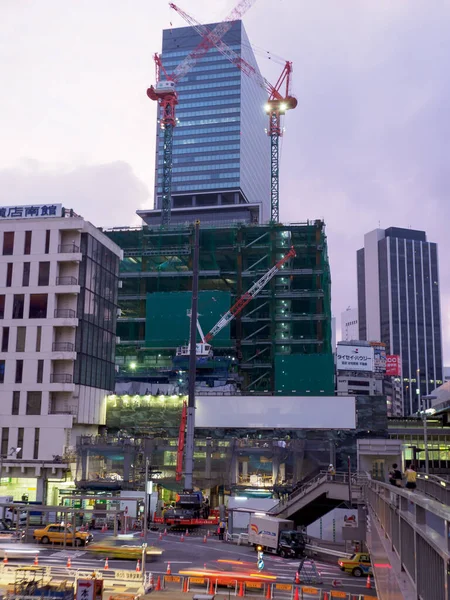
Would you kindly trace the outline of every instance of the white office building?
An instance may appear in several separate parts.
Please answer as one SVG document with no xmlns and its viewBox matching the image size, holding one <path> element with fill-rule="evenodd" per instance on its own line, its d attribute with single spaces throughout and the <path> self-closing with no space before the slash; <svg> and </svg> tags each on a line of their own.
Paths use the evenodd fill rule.
<svg viewBox="0 0 450 600">
<path fill-rule="evenodd" d="M 348 307 L 345 311 L 341 313 L 341 341 L 346 341 L 359 340 L 358 312 L 357 308 Z"/>
<path fill-rule="evenodd" d="M 82 434 L 97 434 L 99 426 L 105 425 L 107 395 L 114 391 L 114 365 L 118 278 L 121 249 L 89 222 L 58 205 L 19 207 L 0 207 L 0 473 L 1 495 L 13 495 L 19 500 L 24 493 L 32 500 L 52 501 L 51 485 L 57 486 L 63 477 L 70 479 L 70 470 L 73 466 L 76 437 Z"/>
</svg>

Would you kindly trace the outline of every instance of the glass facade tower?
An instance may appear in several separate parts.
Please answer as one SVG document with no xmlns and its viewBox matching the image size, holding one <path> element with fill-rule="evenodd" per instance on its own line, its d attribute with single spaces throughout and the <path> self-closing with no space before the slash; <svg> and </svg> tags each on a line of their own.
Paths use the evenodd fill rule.
<svg viewBox="0 0 450 600">
<path fill-rule="evenodd" d="M 266 133 L 267 117 L 264 111 L 267 94 L 255 81 L 244 74 L 215 48 L 212 48 L 177 85 L 179 101 L 177 108 L 178 123 L 174 131 L 173 147 L 172 198 L 172 222 L 176 223 L 199 218 L 204 222 L 228 221 L 265 222 L 270 218 L 270 143 Z M 176 67 L 201 41 L 199 34 L 191 27 L 163 30 L 162 62 L 168 74 L 172 73 Z M 237 20 L 222 40 L 256 69 L 257 64 L 242 22 Z M 164 133 L 158 123 L 155 188 L 155 211 L 138 211 L 147 222 L 157 223 L 161 200 L 161 188 Z M 209 24 L 208 29 L 214 29 L 217 24 Z"/>
</svg>

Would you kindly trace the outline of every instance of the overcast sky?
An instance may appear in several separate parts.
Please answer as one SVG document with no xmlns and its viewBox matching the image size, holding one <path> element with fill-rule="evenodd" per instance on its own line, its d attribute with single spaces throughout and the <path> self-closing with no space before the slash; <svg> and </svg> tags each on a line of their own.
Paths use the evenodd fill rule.
<svg viewBox="0 0 450 600">
<path fill-rule="evenodd" d="M 378 227 L 400 226 L 426 229 L 429 239 L 439 244 L 445 359 L 450 362 L 450 281 L 446 264 L 450 249 L 449 157 L 450 131 L 450 0 L 257 0 L 243 19 L 252 44 L 294 62 L 293 90 L 299 101 L 298 108 L 286 116 L 281 169 L 281 219 L 289 223 L 324 217 L 327 227 L 333 286 L 333 310 L 339 324 L 341 311 L 356 304 L 355 250 L 363 245 L 363 233 Z M 146 98 L 146 88 L 154 81 L 153 53 L 161 48 L 161 29 L 185 25 L 163 0 L 0 0 L 0 204 L 24 204 L 59 200 L 96 224 L 107 226 L 137 224 L 134 210 L 153 206 L 155 105 Z M 204 23 L 222 19 L 238 0 L 178 0 L 181 7 Z M 264 58 L 257 58 L 264 75 L 274 82 L 282 67 Z"/>
</svg>

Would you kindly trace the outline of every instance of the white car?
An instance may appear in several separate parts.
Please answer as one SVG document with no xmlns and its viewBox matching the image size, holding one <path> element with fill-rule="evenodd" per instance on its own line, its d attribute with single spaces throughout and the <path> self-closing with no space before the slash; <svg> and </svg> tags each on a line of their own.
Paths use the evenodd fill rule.
<svg viewBox="0 0 450 600">
<path fill-rule="evenodd" d="M 8 560 L 23 559 L 29 559 L 34 558 L 38 553 L 39 555 L 39 550 L 37 550 L 35 545 L 30 545 L 18 543 L 14 540 L 8 541 L 0 538 L 0 559 L 4 559 L 7 555 Z"/>
</svg>

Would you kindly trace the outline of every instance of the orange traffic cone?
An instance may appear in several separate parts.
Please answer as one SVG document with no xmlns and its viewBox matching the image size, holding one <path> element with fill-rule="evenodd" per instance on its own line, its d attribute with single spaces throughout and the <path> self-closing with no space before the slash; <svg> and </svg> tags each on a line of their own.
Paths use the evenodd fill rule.
<svg viewBox="0 0 450 600">
<path fill-rule="evenodd" d="M 209 581 L 209 588 L 208 593 L 209 595 L 213 595 L 214 593 L 214 588 L 213 581 L 211 578 Z"/>
<path fill-rule="evenodd" d="M 140 561 L 139 559 L 137 560 L 136 569 L 135 568 L 136 572 L 140 572 L 141 568 L 140 567 Z"/>
<path fill-rule="evenodd" d="M 265 595 L 266 600 L 271 600 L 272 598 L 272 589 L 271 584 L 267 584 L 266 597 Z"/>
<path fill-rule="evenodd" d="M 371 589 L 371 584 L 370 575 L 368 575 L 366 582 L 366 587 L 367 589 Z"/>
<path fill-rule="evenodd" d="M 159 540 L 161 541 L 163 537 L 162 533 L 160 532 L 159 536 Z"/>
<path fill-rule="evenodd" d="M 188 578 L 185 578 L 183 581 L 183 589 L 181 590 L 185 593 L 188 593 L 189 589 L 189 582 Z"/>
<path fill-rule="evenodd" d="M 299 600 L 299 591 L 298 587 L 295 587 L 294 600 Z"/>
<path fill-rule="evenodd" d="M 181 536 L 180 541 L 183 542 L 184 542 L 184 536 L 182 533 Z"/>
<path fill-rule="evenodd" d="M 166 571 L 166 575 L 171 575 L 171 569 L 170 562 L 168 562 Z"/>
<path fill-rule="evenodd" d="M 244 586 L 242 580 L 240 583 L 239 594 L 238 592 L 238 597 L 244 597 Z"/>
<path fill-rule="evenodd" d="M 145 536 L 144 529 L 142 529 L 140 535 L 141 539 L 142 538 Z"/>
<path fill-rule="evenodd" d="M 203 543 L 207 543 L 207 536 L 205 535 L 203 539 Z"/>
<path fill-rule="evenodd" d="M 324 592 L 323 595 L 323 600 L 329 600 L 329 596 L 328 592 Z"/>
<path fill-rule="evenodd" d="M 154 580 L 153 575 L 154 574 L 150 573 L 149 581 L 149 585 L 153 590 L 154 584 Z"/>
<path fill-rule="evenodd" d="M 108 558 L 106 556 L 105 561 L 104 570 L 108 570 L 109 568 Z"/>
<path fill-rule="evenodd" d="M 296 584 L 300 584 L 300 578 L 299 573 L 297 570 L 295 577 L 295 582 Z"/>
<path fill-rule="evenodd" d="M 33 566 L 38 566 L 39 562 L 38 561 L 38 554 L 36 553 L 33 564 L 35 565 Z"/>
<path fill-rule="evenodd" d="M 161 578 L 162 577 L 158 576 L 156 585 L 155 587 L 155 591 L 160 591 L 161 589 Z"/>
<path fill-rule="evenodd" d="M 8 562 L 7 552 L 5 550 L 3 561 L 4 564 L 7 564 Z"/>
<path fill-rule="evenodd" d="M 186 529 L 185 536 L 188 537 L 189 536 L 189 532 L 187 528 Z"/>
<path fill-rule="evenodd" d="M 208 528 L 207 533 L 207 537 L 210 537 L 210 531 Z"/>
<path fill-rule="evenodd" d="M 167 536 L 167 529 L 165 528 L 164 532 L 164 536 Z"/>
<path fill-rule="evenodd" d="M 70 555 L 67 559 L 66 567 L 69 568 L 71 568 L 72 564 L 71 566 L 71 560 Z"/>
</svg>

